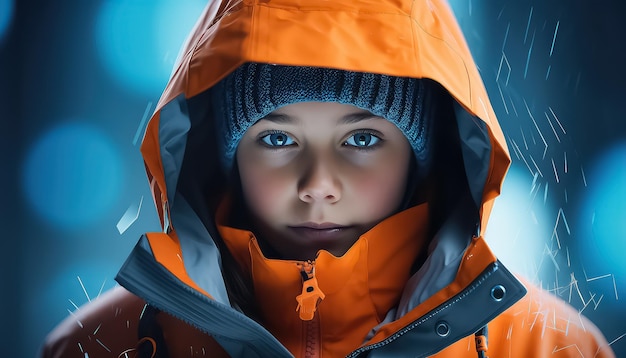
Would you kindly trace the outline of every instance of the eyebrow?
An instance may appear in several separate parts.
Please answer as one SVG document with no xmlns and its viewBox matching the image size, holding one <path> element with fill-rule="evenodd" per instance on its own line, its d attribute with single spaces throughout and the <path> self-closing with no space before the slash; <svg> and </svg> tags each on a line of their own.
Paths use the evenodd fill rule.
<svg viewBox="0 0 626 358">
<path fill-rule="evenodd" d="M 363 120 L 377 118 L 383 118 L 368 111 L 364 111 L 360 112 L 351 113 L 341 117 L 339 121 L 344 124 L 350 124 L 359 122 Z M 271 113 L 260 119 L 270 120 L 271 122 L 284 124 L 293 123 L 296 119 L 293 117 L 285 114 L 275 113 Z"/>
</svg>

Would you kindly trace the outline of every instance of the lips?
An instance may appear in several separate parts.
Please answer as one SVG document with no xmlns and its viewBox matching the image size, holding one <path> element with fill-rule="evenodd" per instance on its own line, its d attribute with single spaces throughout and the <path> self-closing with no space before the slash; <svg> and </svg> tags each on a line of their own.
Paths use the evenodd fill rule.
<svg viewBox="0 0 626 358">
<path fill-rule="evenodd" d="M 347 227 L 339 224 L 331 223 L 326 222 L 322 223 L 307 222 L 302 224 L 291 226 L 293 228 L 301 228 L 314 229 L 316 230 L 339 229 Z"/>
<path fill-rule="evenodd" d="M 344 226 L 332 223 L 306 223 L 295 226 L 288 227 L 299 236 L 311 240 L 316 240 L 331 241 L 338 240 L 343 237 L 346 231 L 352 227 L 348 226 Z"/>
</svg>

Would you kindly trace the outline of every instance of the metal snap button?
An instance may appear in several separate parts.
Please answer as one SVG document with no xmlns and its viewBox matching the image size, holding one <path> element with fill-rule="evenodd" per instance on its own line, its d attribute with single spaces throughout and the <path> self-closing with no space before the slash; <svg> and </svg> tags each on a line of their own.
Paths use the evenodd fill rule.
<svg viewBox="0 0 626 358">
<path fill-rule="evenodd" d="M 506 290 L 504 286 L 500 285 L 495 285 L 491 290 L 491 296 L 493 300 L 498 302 L 502 300 L 504 297 L 506 293 Z"/>
<path fill-rule="evenodd" d="M 450 328 L 446 321 L 441 321 L 437 323 L 435 330 L 437 334 L 441 337 L 445 337 L 449 335 L 450 331 Z"/>
</svg>

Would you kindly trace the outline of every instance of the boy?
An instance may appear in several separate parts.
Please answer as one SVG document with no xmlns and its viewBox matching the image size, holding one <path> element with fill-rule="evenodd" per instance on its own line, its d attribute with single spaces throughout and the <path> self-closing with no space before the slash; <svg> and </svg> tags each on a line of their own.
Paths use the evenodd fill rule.
<svg viewBox="0 0 626 358">
<path fill-rule="evenodd" d="M 164 233 L 150 233 L 143 236 L 116 277 L 121 286 L 81 310 L 51 333 L 42 354 L 47 357 L 120 356 L 363 357 L 411 356 L 468 357 L 490 355 L 494 357 L 583 356 L 613 357 L 612 351 L 596 327 L 563 302 L 530 285 L 521 283 L 498 262 L 481 237 L 510 161 L 504 139 L 468 49 L 447 5 L 440 1 L 212 1 L 198 23 L 146 131 L 142 151 Z"/>
</svg>

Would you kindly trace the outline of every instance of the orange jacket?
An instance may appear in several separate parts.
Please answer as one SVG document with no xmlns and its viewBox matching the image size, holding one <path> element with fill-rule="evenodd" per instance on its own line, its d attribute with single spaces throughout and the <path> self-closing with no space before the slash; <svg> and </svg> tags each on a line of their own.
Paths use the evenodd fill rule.
<svg viewBox="0 0 626 358">
<path fill-rule="evenodd" d="M 143 235 L 116 278 L 122 286 L 77 312 L 52 332 L 43 351 L 45 357 L 123 356 L 137 354 L 136 346 L 148 346 L 171 356 L 216 356 L 261 357 L 319 356 L 380 357 L 399 356 L 474 357 L 485 347 L 485 336 L 473 334 L 488 326 L 488 354 L 493 357 L 614 357 L 610 347 L 594 325 L 564 303 L 541 290 L 520 282 L 498 262 L 481 237 L 510 162 L 505 140 L 477 70 L 453 15 L 444 0 L 346 0 L 342 1 L 268 0 L 216 1 L 210 2 L 183 48 L 177 66 L 147 128 L 142 147 L 147 173 L 164 232 Z M 433 79 L 445 87 L 453 99 L 468 187 L 467 198 L 434 238 L 424 238 L 428 210 L 420 205 L 391 217 L 361 237 L 343 257 L 337 258 L 322 251 L 316 263 L 315 280 L 300 281 L 301 263 L 265 259 L 251 234 L 219 225 L 214 221 L 225 186 L 214 147 L 216 133 L 207 106 L 206 90 L 244 62 L 323 67 L 408 77 Z M 231 307 L 220 268 L 220 253 L 212 238 L 221 235 L 237 261 L 253 279 L 262 317 L 263 326 Z M 428 250 L 428 260 L 412 277 L 406 268 L 422 250 Z M 140 338 L 135 334 L 149 315 L 160 331 Z M 455 224 L 477 227 L 474 237 L 457 233 Z M 307 296 L 303 286 L 309 284 L 318 296 Z M 163 313 L 143 310 L 146 302 Z M 318 307 L 307 304 L 320 298 L 324 296 Z M 390 237 L 397 238 L 392 246 L 383 242 Z"/>
</svg>

